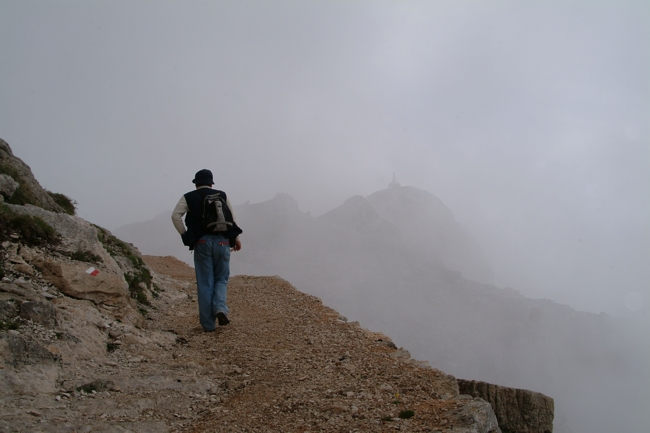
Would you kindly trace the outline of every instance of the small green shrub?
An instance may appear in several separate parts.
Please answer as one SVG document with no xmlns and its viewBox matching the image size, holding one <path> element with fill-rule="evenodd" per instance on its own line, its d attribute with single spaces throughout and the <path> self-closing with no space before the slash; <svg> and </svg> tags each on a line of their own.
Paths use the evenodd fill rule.
<svg viewBox="0 0 650 433">
<path fill-rule="evenodd" d="M 7 200 L 7 203 L 18 205 L 25 205 L 27 204 L 38 205 L 36 200 L 30 188 L 26 184 L 21 184 L 16 190 L 12 196 L 12 197 Z"/>
<path fill-rule="evenodd" d="M 136 299 L 138 303 L 146 305 L 151 305 L 145 293 L 141 283 L 144 283 L 149 289 L 151 286 L 151 273 L 145 268 L 134 274 L 132 273 L 126 273 L 125 278 L 128 284 L 130 293 L 132 298 Z"/>
<path fill-rule="evenodd" d="M 87 393 L 85 394 L 90 394 L 93 392 L 100 392 L 113 389 L 114 385 L 112 381 L 102 380 L 96 380 L 96 381 L 89 383 L 83 385 L 76 388 L 77 391 Z"/>
<path fill-rule="evenodd" d="M 51 244 L 58 244 L 60 240 L 59 236 L 55 230 L 48 224 L 40 218 L 36 216 L 15 214 L 9 207 L 3 204 L 0 208 L 0 239 L 8 239 L 12 233 L 17 233 L 28 246 L 41 246 Z"/>
<path fill-rule="evenodd" d="M 67 214 L 72 215 L 76 215 L 77 202 L 65 195 L 60 193 L 55 193 L 48 191 L 46 192 L 51 196 L 55 203 L 59 205 Z"/>
<path fill-rule="evenodd" d="M 91 394 L 94 391 L 96 391 L 94 384 L 90 383 L 91 384 L 86 384 L 81 386 L 77 388 L 77 391 L 82 392 L 87 394 Z"/>
<path fill-rule="evenodd" d="M 79 250 L 72 253 L 69 256 L 71 259 L 83 262 L 98 264 L 102 263 L 103 261 L 101 257 L 95 254 L 88 251 L 83 251 Z"/>
<path fill-rule="evenodd" d="M 0 320 L 0 330 L 15 330 L 19 328 L 19 323 L 13 320 L 8 320 L 6 321 Z"/>
<path fill-rule="evenodd" d="M 401 411 L 398 416 L 401 419 L 408 419 L 414 416 L 414 414 L 415 414 L 413 410 L 403 410 L 405 411 Z"/>
<path fill-rule="evenodd" d="M 141 284 L 142 283 L 147 289 L 152 290 L 152 277 L 150 272 L 140 257 L 134 254 L 133 249 L 124 242 L 117 238 L 101 227 L 95 226 L 98 231 L 98 238 L 106 250 L 114 257 L 119 256 L 124 257 L 130 261 L 135 269 L 133 273 L 125 273 L 125 278 L 128 284 L 131 297 L 135 299 L 138 303 L 149 306 L 150 303 Z"/>
<path fill-rule="evenodd" d="M 111 343 L 107 343 L 106 346 L 107 346 L 107 350 L 108 352 L 112 352 L 118 349 L 120 346 L 119 344 Z"/>
<path fill-rule="evenodd" d="M 127 258 L 137 270 L 146 269 L 146 267 L 142 259 L 134 254 L 132 248 L 127 245 L 127 244 L 111 234 L 105 229 L 99 226 L 95 225 L 98 230 L 98 236 L 99 240 L 111 256 L 121 256 Z"/>
</svg>

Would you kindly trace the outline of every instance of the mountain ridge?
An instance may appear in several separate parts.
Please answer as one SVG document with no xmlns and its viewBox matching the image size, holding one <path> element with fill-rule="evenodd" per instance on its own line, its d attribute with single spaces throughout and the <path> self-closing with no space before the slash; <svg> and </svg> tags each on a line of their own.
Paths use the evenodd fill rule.
<svg viewBox="0 0 650 433">
<path fill-rule="evenodd" d="M 355 196 L 336 209 L 315 218 L 293 207 L 291 212 L 265 212 L 257 204 L 236 207 L 238 222 L 244 230 L 244 249 L 232 257 L 231 270 L 233 274 L 258 275 L 280 275 L 305 292 L 318 297 L 344 315 L 360 322 L 367 328 L 390 334 L 396 343 L 409 349 L 419 359 L 427 360 L 438 368 L 460 377 L 516 388 L 535 389 L 556 399 L 557 427 L 562 431 L 597 431 L 602 428 L 611 429 L 634 422 L 643 425 L 635 414 L 648 400 L 641 389 L 650 382 L 644 367 L 650 359 L 648 351 L 635 343 L 641 330 L 631 323 L 603 314 L 585 313 L 549 300 L 525 298 L 516 290 L 466 278 L 462 272 L 449 269 L 435 249 L 425 251 L 432 241 L 416 246 L 417 239 L 406 240 L 395 232 L 397 225 L 382 217 L 375 207 L 369 208 L 368 197 Z M 168 235 L 171 255 L 173 247 L 190 263 L 192 258 L 182 247 L 167 218 L 159 220 L 161 237 Z M 616 395 L 619 401 L 628 401 L 613 417 L 593 408 L 609 406 L 607 395 Z M 393 185 L 382 191 L 386 194 L 405 192 L 426 197 L 430 194 L 414 188 Z M 154 237 L 153 225 L 140 225 L 140 232 Z M 446 211 L 439 210 L 443 220 L 450 221 Z M 440 206 L 439 201 L 429 198 L 434 209 Z M 263 206 L 277 208 L 272 199 Z M 413 216 L 415 223 L 428 218 Z M 138 239 L 125 236 L 137 245 Z M 435 232 L 428 238 L 435 239 Z"/>
<path fill-rule="evenodd" d="M 191 432 L 213 431 L 217 424 L 230 431 L 324 431 L 395 429 L 417 431 L 453 431 L 463 433 L 501 433 L 492 406 L 480 397 L 459 394 L 457 379 L 411 358 L 407 350 L 397 347 L 384 335 L 367 331 L 321 303 L 318 298 L 302 293 L 278 277 L 235 277 L 229 282 L 232 324 L 207 334 L 197 325 L 196 288 L 192 269 L 171 257 L 142 257 L 136 248 L 117 239 L 109 232 L 71 214 L 46 210 L 38 206 L 1 204 L 0 245 L 3 259 L 0 292 L 0 430 L 4 431 L 86 431 Z M 547 411 L 546 424 L 552 421 L 552 411 Z"/>
</svg>

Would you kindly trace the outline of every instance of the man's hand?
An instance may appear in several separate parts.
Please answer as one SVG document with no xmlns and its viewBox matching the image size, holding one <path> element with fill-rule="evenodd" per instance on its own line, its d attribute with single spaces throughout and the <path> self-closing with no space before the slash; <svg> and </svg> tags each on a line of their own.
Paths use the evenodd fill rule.
<svg viewBox="0 0 650 433">
<path fill-rule="evenodd" d="M 236 240 L 235 243 L 235 245 L 233 249 L 234 251 L 238 251 L 241 250 L 242 246 L 241 242 L 240 240 Z"/>
</svg>

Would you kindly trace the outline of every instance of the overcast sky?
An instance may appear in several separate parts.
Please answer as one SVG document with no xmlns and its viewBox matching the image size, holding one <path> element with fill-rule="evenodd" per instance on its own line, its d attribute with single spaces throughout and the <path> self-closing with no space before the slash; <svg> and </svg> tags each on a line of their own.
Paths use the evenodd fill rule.
<svg viewBox="0 0 650 433">
<path fill-rule="evenodd" d="M 267 201 L 280 191 L 296 197 L 302 210 L 319 215 L 354 195 L 367 195 L 388 185 L 394 172 L 401 183 L 430 191 L 441 198 L 482 245 L 501 285 L 509 285 L 532 297 L 548 297 L 579 309 L 649 317 L 650 307 L 650 2 L 642 1 L 251 1 L 0 1 L 0 135 L 31 168 L 43 186 L 77 199 L 81 217 L 111 229 L 172 209 L 181 195 L 191 189 L 193 174 L 202 167 L 213 170 L 218 187 L 227 191 L 234 203 Z"/>
</svg>

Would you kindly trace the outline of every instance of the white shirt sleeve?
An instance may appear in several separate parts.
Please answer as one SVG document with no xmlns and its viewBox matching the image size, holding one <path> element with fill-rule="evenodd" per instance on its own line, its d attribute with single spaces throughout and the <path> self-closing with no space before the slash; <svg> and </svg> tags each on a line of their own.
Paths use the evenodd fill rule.
<svg viewBox="0 0 650 433">
<path fill-rule="evenodd" d="M 226 198 L 226 204 L 230 210 L 234 222 L 237 223 L 234 211 L 234 208 L 231 203 L 229 199 L 230 198 Z M 236 238 L 238 241 L 240 237 L 240 235 L 239 234 Z"/>
<path fill-rule="evenodd" d="M 228 197 L 226 200 L 226 204 L 228 207 L 228 208 L 230 211 L 234 222 L 237 223 L 235 216 L 234 209 L 234 208 L 231 203 Z"/>
<path fill-rule="evenodd" d="M 186 233 L 186 229 L 183 223 L 182 218 L 185 213 L 187 213 L 188 209 L 187 203 L 184 196 L 182 196 L 172 213 L 171 218 L 174 226 L 180 235 Z"/>
</svg>

